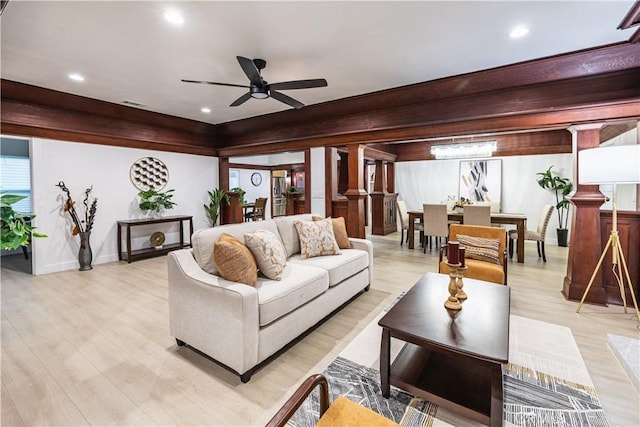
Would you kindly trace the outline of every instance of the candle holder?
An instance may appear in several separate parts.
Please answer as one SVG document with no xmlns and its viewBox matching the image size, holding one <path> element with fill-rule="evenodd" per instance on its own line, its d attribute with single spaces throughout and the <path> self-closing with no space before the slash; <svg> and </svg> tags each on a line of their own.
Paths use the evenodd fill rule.
<svg viewBox="0 0 640 427">
<path fill-rule="evenodd" d="M 444 304 L 445 308 L 452 310 L 462 310 L 462 305 L 459 300 L 456 296 L 458 292 L 458 268 L 462 265 L 459 263 L 454 264 L 447 262 L 447 264 L 449 267 L 449 273 L 450 279 L 448 289 L 450 295 L 447 299 Z"/>
<path fill-rule="evenodd" d="M 457 268 L 457 284 L 458 290 L 456 294 L 457 299 L 460 300 L 466 300 L 468 295 L 464 292 L 463 287 L 463 281 L 464 271 L 468 269 L 468 267 L 466 266 L 461 266 Z"/>
</svg>

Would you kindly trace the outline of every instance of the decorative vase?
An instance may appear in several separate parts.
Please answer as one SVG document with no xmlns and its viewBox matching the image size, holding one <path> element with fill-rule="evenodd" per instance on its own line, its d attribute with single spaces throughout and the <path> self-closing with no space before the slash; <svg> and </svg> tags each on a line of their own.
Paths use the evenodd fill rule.
<svg viewBox="0 0 640 427">
<path fill-rule="evenodd" d="M 84 271 L 92 269 L 92 251 L 90 245 L 90 236 L 91 232 L 79 232 L 80 240 L 80 246 L 78 256 L 80 266 L 79 271 Z"/>
</svg>

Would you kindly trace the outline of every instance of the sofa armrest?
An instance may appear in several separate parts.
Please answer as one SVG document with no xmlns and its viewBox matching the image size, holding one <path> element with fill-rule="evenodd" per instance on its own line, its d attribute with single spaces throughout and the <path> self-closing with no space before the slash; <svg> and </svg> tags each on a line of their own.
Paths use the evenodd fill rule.
<svg viewBox="0 0 640 427">
<path fill-rule="evenodd" d="M 351 243 L 353 249 L 358 249 L 363 250 L 367 252 L 369 257 L 369 268 L 368 266 L 369 274 L 369 284 L 373 283 L 373 246 L 372 242 L 366 239 L 354 238 L 350 237 L 349 239 Z"/>
<path fill-rule="evenodd" d="M 258 297 L 257 291 L 254 287 L 229 281 L 203 271 L 196 262 L 190 249 L 183 249 L 168 253 L 169 322 L 171 335 L 203 352 L 242 375 L 258 363 L 258 342 L 259 320 Z"/>
</svg>

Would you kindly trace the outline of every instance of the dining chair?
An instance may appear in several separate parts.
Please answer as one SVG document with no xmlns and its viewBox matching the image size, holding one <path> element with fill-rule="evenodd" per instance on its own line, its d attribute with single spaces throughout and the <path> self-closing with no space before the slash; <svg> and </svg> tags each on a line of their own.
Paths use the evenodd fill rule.
<svg viewBox="0 0 640 427">
<path fill-rule="evenodd" d="M 254 207 L 252 211 L 246 213 L 245 220 L 253 220 L 251 221 L 263 220 L 265 219 L 265 215 L 267 198 L 257 198 Z"/>
<path fill-rule="evenodd" d="M 405 232 L 406 234 L 406 240 L 408 243 L 408 231 L 409 217 L 405 201 L 396 200 L 396 206 L 397 214 L 400 221 L 401 231 L 401 238 L 400 245 L 402 246 L 405 241 Z"/>
<path fill-rule="evenodd" d="M 463 223 L 466 225 L 491 226 L 491 217 L 490 206 L 465 205 L 463 211 Z"/>
<path fill-rule="evenodd" d="M 449 224 L 446 204 L 423 204 L 423 221 L 424 233 L 423 252 L 426 253 L 427 245 L 432 248 L 432 237 L 436 237 L 436 245 L 437 247 L 441 246 L 441 241 L 443 237 L 446 243 L 449 231 Z"/>
<path fill-rule="evenodd" d="M 539 258 L 542 257 L 544 263 L 546 262 L 546 258 L 544 242 L 545 240 L 546 232 L 551 216 L 553 212 L 554 206 L 548 204 L 544 206 L 536 231 L 525 230 L 525 234 L 524 238 L 525 240 L 535 241 L 537 245 L 537 249 Z M 517 230 L 511 230 L 508 232 L 509 242 L 509 255 L 512 259 L 513 253 L 514 240 L 517 240 Z"/>
</svg>

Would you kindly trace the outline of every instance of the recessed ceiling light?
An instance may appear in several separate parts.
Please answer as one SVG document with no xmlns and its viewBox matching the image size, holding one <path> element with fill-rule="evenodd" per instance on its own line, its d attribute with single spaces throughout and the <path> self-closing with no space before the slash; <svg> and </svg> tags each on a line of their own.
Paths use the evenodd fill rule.
<svg viewBox="0 0 640 427">
<path fill-rule="evenodd" d="M 211 109 L 207 107 L 203 107 L 202 109 L 201 107 L 201 112 L 206 113 L 210 113 L 211 111 Z"/>
<path fill-rule="evenodd" d="M 80 82 L 85 80 L 85 78 L 83 76 L 78 73 L 70 73 L 68 76 L 69 79 Z"/>
<path fill-rule="evenodd" d="M 181 13 L 178 11 L 174 9 L 168 9 L 164 10 L 163 15 L 165 19 L 166 20 L 172 24 L 177 25 L 181 25 L 184 23 L 184 19 Z"/>
<path fill-rule="evenodd" d="M 510 31 L 509 36 L 509 37 L 514 38 L 519 38 L 524 36 L 529 33 L 529 29 L 528 27 L 523 25 L 520 25 L 515 27 Z"/>
</svg>

